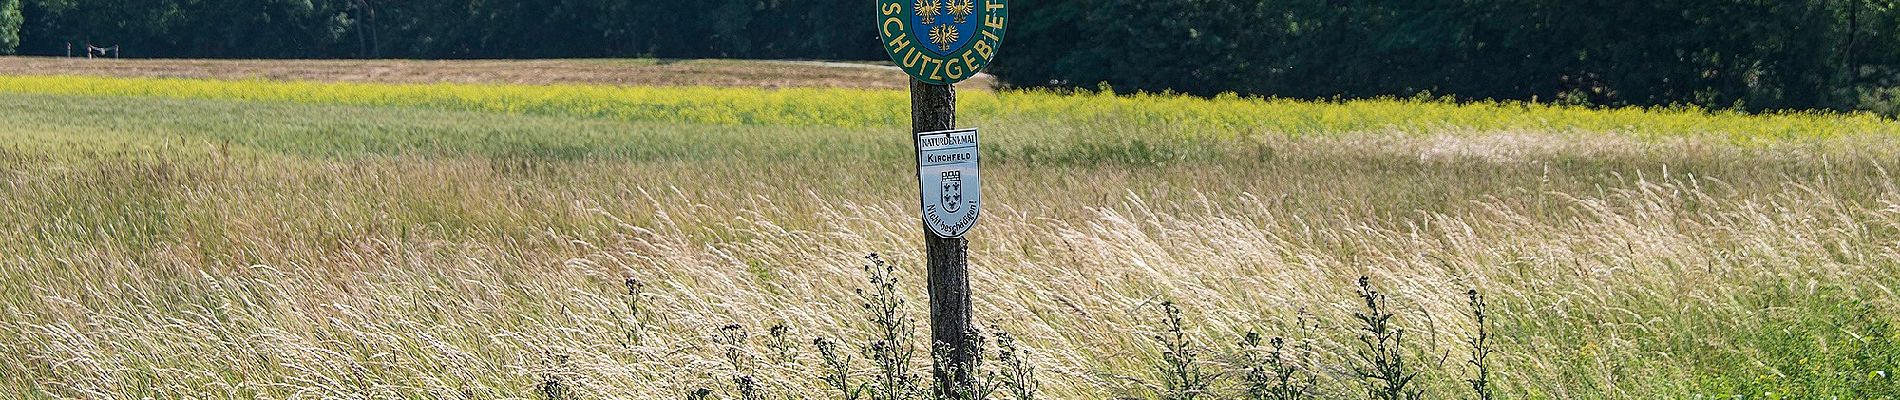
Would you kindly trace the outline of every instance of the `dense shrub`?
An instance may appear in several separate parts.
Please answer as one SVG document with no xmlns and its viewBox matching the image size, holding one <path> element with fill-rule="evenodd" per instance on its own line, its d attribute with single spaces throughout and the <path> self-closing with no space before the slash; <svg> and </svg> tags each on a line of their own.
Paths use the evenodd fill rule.
<svg viewBox="0 0 1900 400">
<path fill-rule="evenodd" d="M 1853 107 L 1863 89 L 1893 86 L 1900 60 L 1900 42 L 1886 40 L 1900 31 L 1900 12 L 1891 0 L 1706 1 L 1428 0 L 1186 0 L 1162 2 L 1131 0 L 1049 0 L 1017 3 L 1009 56 L 1000 58 L 994 72 L 1018 83 L 1095 87 L 1105 82 L 1120 90 L 1171 90 L 1208 95 L 1226 91 L 1306 98 L 1433 94 L 1482 99 L 1562 100 L 1607 105 L 1693 104 L 1754 109 Z"/>
<path fill-rule="evenodd" d="M 19 43 L 18 31 L 23 18 L 19 10 L 19 0 L 0 0 L 0 54 L 11 54 Z"/>
</svg>

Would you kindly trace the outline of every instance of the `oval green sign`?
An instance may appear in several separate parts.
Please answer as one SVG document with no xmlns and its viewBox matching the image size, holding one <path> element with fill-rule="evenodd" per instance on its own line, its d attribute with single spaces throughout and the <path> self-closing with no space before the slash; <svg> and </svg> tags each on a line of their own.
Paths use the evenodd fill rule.
<svg viewBox="0 0 1900 400">
<path fill-rule="evenodd" d="M 885 49 L 896 65 L 917 79 L 930 84 L 947 85 L 962 81 L 975 75 L 993 60 L 1002 41 L 1007 20 L 1007 0 L 878 0 L 878 26 Z"/>
</svg>

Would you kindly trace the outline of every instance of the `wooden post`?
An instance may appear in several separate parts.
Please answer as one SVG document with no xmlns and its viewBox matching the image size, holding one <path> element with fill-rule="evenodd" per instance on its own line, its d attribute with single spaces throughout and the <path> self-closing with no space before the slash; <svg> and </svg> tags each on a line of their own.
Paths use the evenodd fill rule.
<svg viewBox="0 0 1900 400">
<path fill-rule="evenodd" d="M 955 399 L 959 390 L 973 388 L 975 374 L 970 369 L 978 355 L 967 337 L 971 330 L 971 301 L 967 270 L 967 241 L 962 238 L 943 238 L 924 228 L 931 316 L 931 331 L 933 356 L 940 349 L 949 351 L 942 357 L 933 357 L 933 376 L 940 400 Z M 955 92 L 954 86 L 929 84 L 913 79 L 911 85 L 913 132 L 918 133 L 954 129 L 956 117 Z"/>
</svg>

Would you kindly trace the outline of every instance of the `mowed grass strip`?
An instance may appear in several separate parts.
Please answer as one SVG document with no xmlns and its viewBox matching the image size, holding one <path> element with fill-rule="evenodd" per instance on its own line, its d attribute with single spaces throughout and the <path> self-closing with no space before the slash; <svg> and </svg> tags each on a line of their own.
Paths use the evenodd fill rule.
<svg viewBox="0 0 1900 400">
<path fill-rule="evenodd" d="M 896 67 L 871 63 L 759 60 L 571 59 L 535 60 L 245 60 L 223 59 L 99 59 L 20 56 L 0 57 L 0 75 L 32 75 L 55 71 L 67 75 L 123 77 L 383 83 L 503 83 L 536 85 L 563 84 L 638 86 L 822 87 L 905 89 L 909 83 L 905 74 Z M 962 86 L 982 90 L 994 86 L 994 78 L 980 74 Z"/>
<path fill-rule="evenodd" d="M 1798 112 L 1755 115 L 1688 108 L 1628 108 L 1600 109 L 1539 104 L 1494 102 L 1452 103 L 1428 100 L 1385 99 L 1320 102 L 1223 96 L 1209 99 L 1163 94 L 1118 95 L 1033 91 L 963 92 L 958 103 L 967 125 L 1003 120 L 1021 120 L 1097 129 L 1135 127 L 1156 139 L 1202 136 L 1229 138 L 1268 134 L 1299 136 L 1362 132 L 1438 133 L 1448 131 L 1606 132 L 1645 138 L 1682 137 L 1716 137 L 1743 143 L 1900 133 L 1900 124 L 1874 115 Z M 219 99 L 349 105 L 411 107 L 677 123 L 897 129 L 908 125 L 908 97 L 903 91 L 807 88 L 626 87 L 559 85 L 545 86 L 490 84 L 396 84 L 247 81 L 69 76 L 0 76 L 0 93 Z"/>
</svg>

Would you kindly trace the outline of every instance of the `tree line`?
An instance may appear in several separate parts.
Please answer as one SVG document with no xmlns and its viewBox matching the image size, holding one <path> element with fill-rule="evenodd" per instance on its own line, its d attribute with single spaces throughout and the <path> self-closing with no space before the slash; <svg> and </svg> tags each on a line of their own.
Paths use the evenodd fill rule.
<svg viewBox="0 0 1900 400">
<path fill-rule="evenodd" d="M 1475 99 L 1518 99 L 1608 105 L 1689 104 L 1757 110 L 1868 107 L 1900 84 L 1900 0 L 1018 0 L 1011 3 L 1012 24 L 1002 54 L 990 71 L 1012 85 L 1096 88 L 1105 85 L 1119 91 L 1169 91 L 1205 95 L 1227 92 L 1298 98 L 1336 98 L 1431 95 Z M 64 56 L 68 45 L 120 45 L 127 57 L 230 58 L 531 58 L 584 57 L 883 59 L 872 22 L 873 0 L 0 0 L 0 52 Z"/>
<path fill-rule="evenodd" d="M 1852 108 L 1900 82 L 1900 13 L 1894 0 L 1211 0 L 1138 1 L 1041 0 L 1015 3 L 1018 16 L 1005 62 L 1033 53 L 1039 61 L 999 63 L 997 71 L 1013 81 L 1085 86 L 1107 81 L 1117 89 L 1164 90 L 1209 94 L 1229 91 L 1303 98 L 1440 95 L 1477 99 L 1531 99 L 1605 105 L 1690 104 L 1751 109 Z"/>
<path fill-rule="evenodd" d="M 121 45 L 128 57 L 200 58 L 404 58 L 431 59 L 599 57 L 874 59 L 882 54 L 875 42 L 862 44 L 869 29 L 869 3 L 845 0 L 161 0 L 23 0 L 20 53 L 38 55 L 63 55 L 67 44 Z"/>
</svg>

